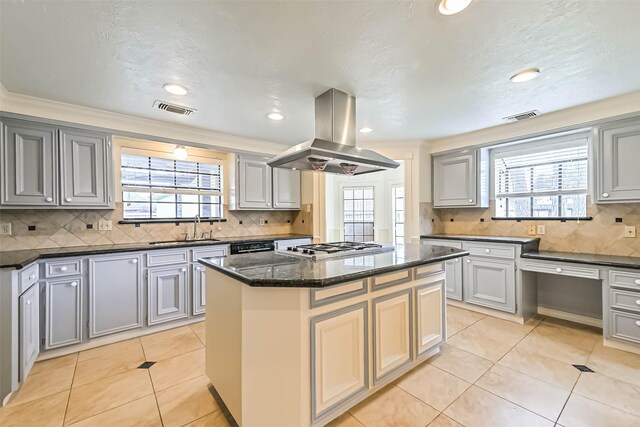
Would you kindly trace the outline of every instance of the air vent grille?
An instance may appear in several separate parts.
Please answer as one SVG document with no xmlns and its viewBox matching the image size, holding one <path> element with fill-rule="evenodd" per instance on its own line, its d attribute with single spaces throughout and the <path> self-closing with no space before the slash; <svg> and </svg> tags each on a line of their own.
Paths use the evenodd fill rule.
<svg viewBox="0 0 640 427">
<path fill-rule="evenodd" d="M 177 114 L 188 116 L 197 111 L 195 108 L 186 107 L 159 100 L 155 100 L 153 107 L 158 109 Z"/>
<path fill-rule="evenodd" d="M 532 118 L 540 115 L 542 113 L 538 110 L 534 110 L 530 111 L 516 114 L 511 116 L 504 117 L 503 120 L 505 120 L 508 122 L 515 122 Z"/>
</svg>

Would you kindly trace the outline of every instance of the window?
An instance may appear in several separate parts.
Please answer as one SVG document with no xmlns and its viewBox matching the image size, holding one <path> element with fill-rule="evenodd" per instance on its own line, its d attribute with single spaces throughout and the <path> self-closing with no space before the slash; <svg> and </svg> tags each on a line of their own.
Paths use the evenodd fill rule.
<svg viewBox="0 0 640 427">
<path fill-rule="evenodd" d="M 536 144 L 532 143 L 493 152 L 496 206 L 496 218 L 531 218 L 550 217 L 555 218 L 586 217 L 588 152 L 587 136 L 574 136 Z"/>
<path fill-rule="evenodd" d="M 400 185 L 392 186 L 392 199 L 393 219 L 392 217 L 393 225 L 393 244 L 400 244 L 404 243 L 404 235 L 405 210 L 404 203 L 405 203 L 404 196 L 404 187 Z"/>
<path fill-rule="evenodd" d="M 343 189 L 344 223 L 344 241 L 365 242 L 374 240 L 374 187 L 351 187 Z"/>
<path fill-rule="evenodd" d="M 121 178 L 124 219 L 172 219 L 191 218 L 198 214 L 203 218 L 220 218 L 222 214 L 222 194 L 221 165 L 213 163 L 186 161 L 129 154 L 121 154 Z"/>
</svg>

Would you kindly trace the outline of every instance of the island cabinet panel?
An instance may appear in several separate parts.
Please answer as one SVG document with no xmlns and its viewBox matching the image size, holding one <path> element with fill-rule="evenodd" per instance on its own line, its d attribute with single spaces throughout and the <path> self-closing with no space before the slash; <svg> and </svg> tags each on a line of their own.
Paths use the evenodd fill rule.
<svg viewBox="0 0 640 427">
<path fill-rule="evenodd" d="M 188 316 L 187 309 L 186 299 L 187 289 L 187 270 L 186 266 L 174 266 L 170 267 L 156 268 L 148 270 L 148 323 L 152 325 L 182 318 Z"/>
<path fill-rule="evenodd" d="M 446 320 L 443 293 L 444 281 L 440 280 L 436 282 L 415 287 L 416 313 L 416 336 L 417 344 L 416 348 L 418 357 L 425 354 L 445 341 L 446 329 Z"/>
<path fill-rule="evenodd" d="M 192 277 L 192 314 L 196 315 L 205 314 L 205 300 L 206 278 L 205 271 L 206 273 L 206 267 L 198 264 L 193 266 Z"/>
<path fill-rule="evenodd" d="M 89 334 L 90 338 L 96 337 L 141 327 L 143 323 L 141 265 L 141 257 L 138 253 L 130 255 L 97 257 L 89 260 Z"/>
<path fill-rule="evenodd" d="M 411 288 L 406 290 L 374 299 L 372 303 L 373 319 L 374 384 L 397 369 L 411 362 L 412 358 L 412 305 Z"/>
<path fill-rule="evenodd" d="M 311 391 L 312 417 L 315 421 L 338 406 L 362 393 L 366 393 L 369 387 L 368 350 L 368 316 L 367 303 L 365 302 L 311 318 Z"/>
<path fill-rule="evenodd" d="M 19 297 L 19 374 L 19 379 L 21 382 L 25 379 L 39 354 L 40 345 L 39 332 L 39 287 L 34 285 Z"/>
<path fill-rule="evenodd" d="M 464 301 L 470 303 L 476 304 L 512 313 L 516 313 L 515 300 L 515 282 L 516 278 L 514 261 L 473 257 L 468 257 L 465 262 L 464 277 Z"/>
<path fill-rule="evenodd" d="M 46 300 L 45 309 L 45 348 L 50 349 L 78 343 L 82 342 L 82 309 L 83 277 L 72 278 L 46 282 L 45 287 Z"/>
</svg>

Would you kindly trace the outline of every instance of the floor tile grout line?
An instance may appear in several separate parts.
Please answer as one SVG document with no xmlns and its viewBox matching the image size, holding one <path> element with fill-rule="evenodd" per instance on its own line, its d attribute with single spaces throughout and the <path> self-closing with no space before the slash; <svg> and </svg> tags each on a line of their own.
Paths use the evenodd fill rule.
<svg viewBox="0 0 640 427">
<path fill-rule="evenodd" d="M 156 405 L 160 419 L 161 425 L 164 426 L 164 422 L 162 416 L 162 412 L 161 412 L 158 400 L 157 395 L 151 374 L 150 369 L 147 369 L 147 371 L 153 392 L 154 399 L 156 403 Z M 147 357 L 145 349 L 142 340 L 140 340 L 140 345 L 142 349 L 144 360 L 147 361 Z"/>
<path fill-rule="evenodd" d="M 74 426 L 73 425 L 97 416 L 109 411 L 119 408 L 126 405 L 148 397 L 152 395 L 154 393 L 151 393 L 144 396 L 141 396 L 130 401 L 126 402 L 105 410 L 96 413 L 90 416 L 76 421 L 72 424 L 68 425 L 70 426 Z"/>
<path fill-rule="evenodd" d="M 76 362 L 74 366 L 74 370 L 69 388 L 69 392 L 65 409 L 62 426 L 68 425 L 66 423 L 66 421 L 67 415 L 71 398 L 71 394 L 73 390 L 73 384 L 75 380 L 75 376 L 76 374 L 79 356 L 79 351 L 78 354 L 76 358 Z"/>
<path fill-rule="evenodd" d="M 555 424 L 558 424 L 561 416 L 564 411 L 569 400 L 574 393 L 575 388 L 578 382 L 582 375 L 582 373 L 580 373 L 571 390 L 556 420 L 555 419 Z"/>
</svg>

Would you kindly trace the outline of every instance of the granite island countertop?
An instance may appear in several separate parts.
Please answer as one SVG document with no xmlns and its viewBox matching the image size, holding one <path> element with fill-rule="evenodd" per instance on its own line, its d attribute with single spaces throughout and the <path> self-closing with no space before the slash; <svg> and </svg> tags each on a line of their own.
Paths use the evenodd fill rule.
<svg viewBox="0 0 640 427">
<path fill-rule="evenodd" d="M 141 251 L 203 246 L 218 245 L 240 242 L 250 242 L 254 241 L 300 239 L 305 238 L 310 238 L 314 237 L 310 235 L 292 234 L 279 234 L 275 235 L 222 237 L 218 240 L 176 241 L 169 241 L 154 245 L 149 242 L 141 242 L 126 244 L 98 245 L 94 246 L 77 246 L 60 248 L 5 251 L 0 251 L 0 268 L 8 268 L 21 269 L 39 259 L 65 257 L 95 255 L 112 253 Z"/>
<path fill-rule="evenodd" d="M 404 245 L 396 245 L 394 251 L 390 251 L 325 259 L 314 261 L 304 258 L 272 252 L 263 252 L 214 258 L 210 260 L 200 259 L 200 263 L 250 286 L 259 287 L 321 288 L 381 274 L 442 261 L 467 255 L 466 251 L 454 248 L 421 244 L 408 244 Z"/>
</svg>

